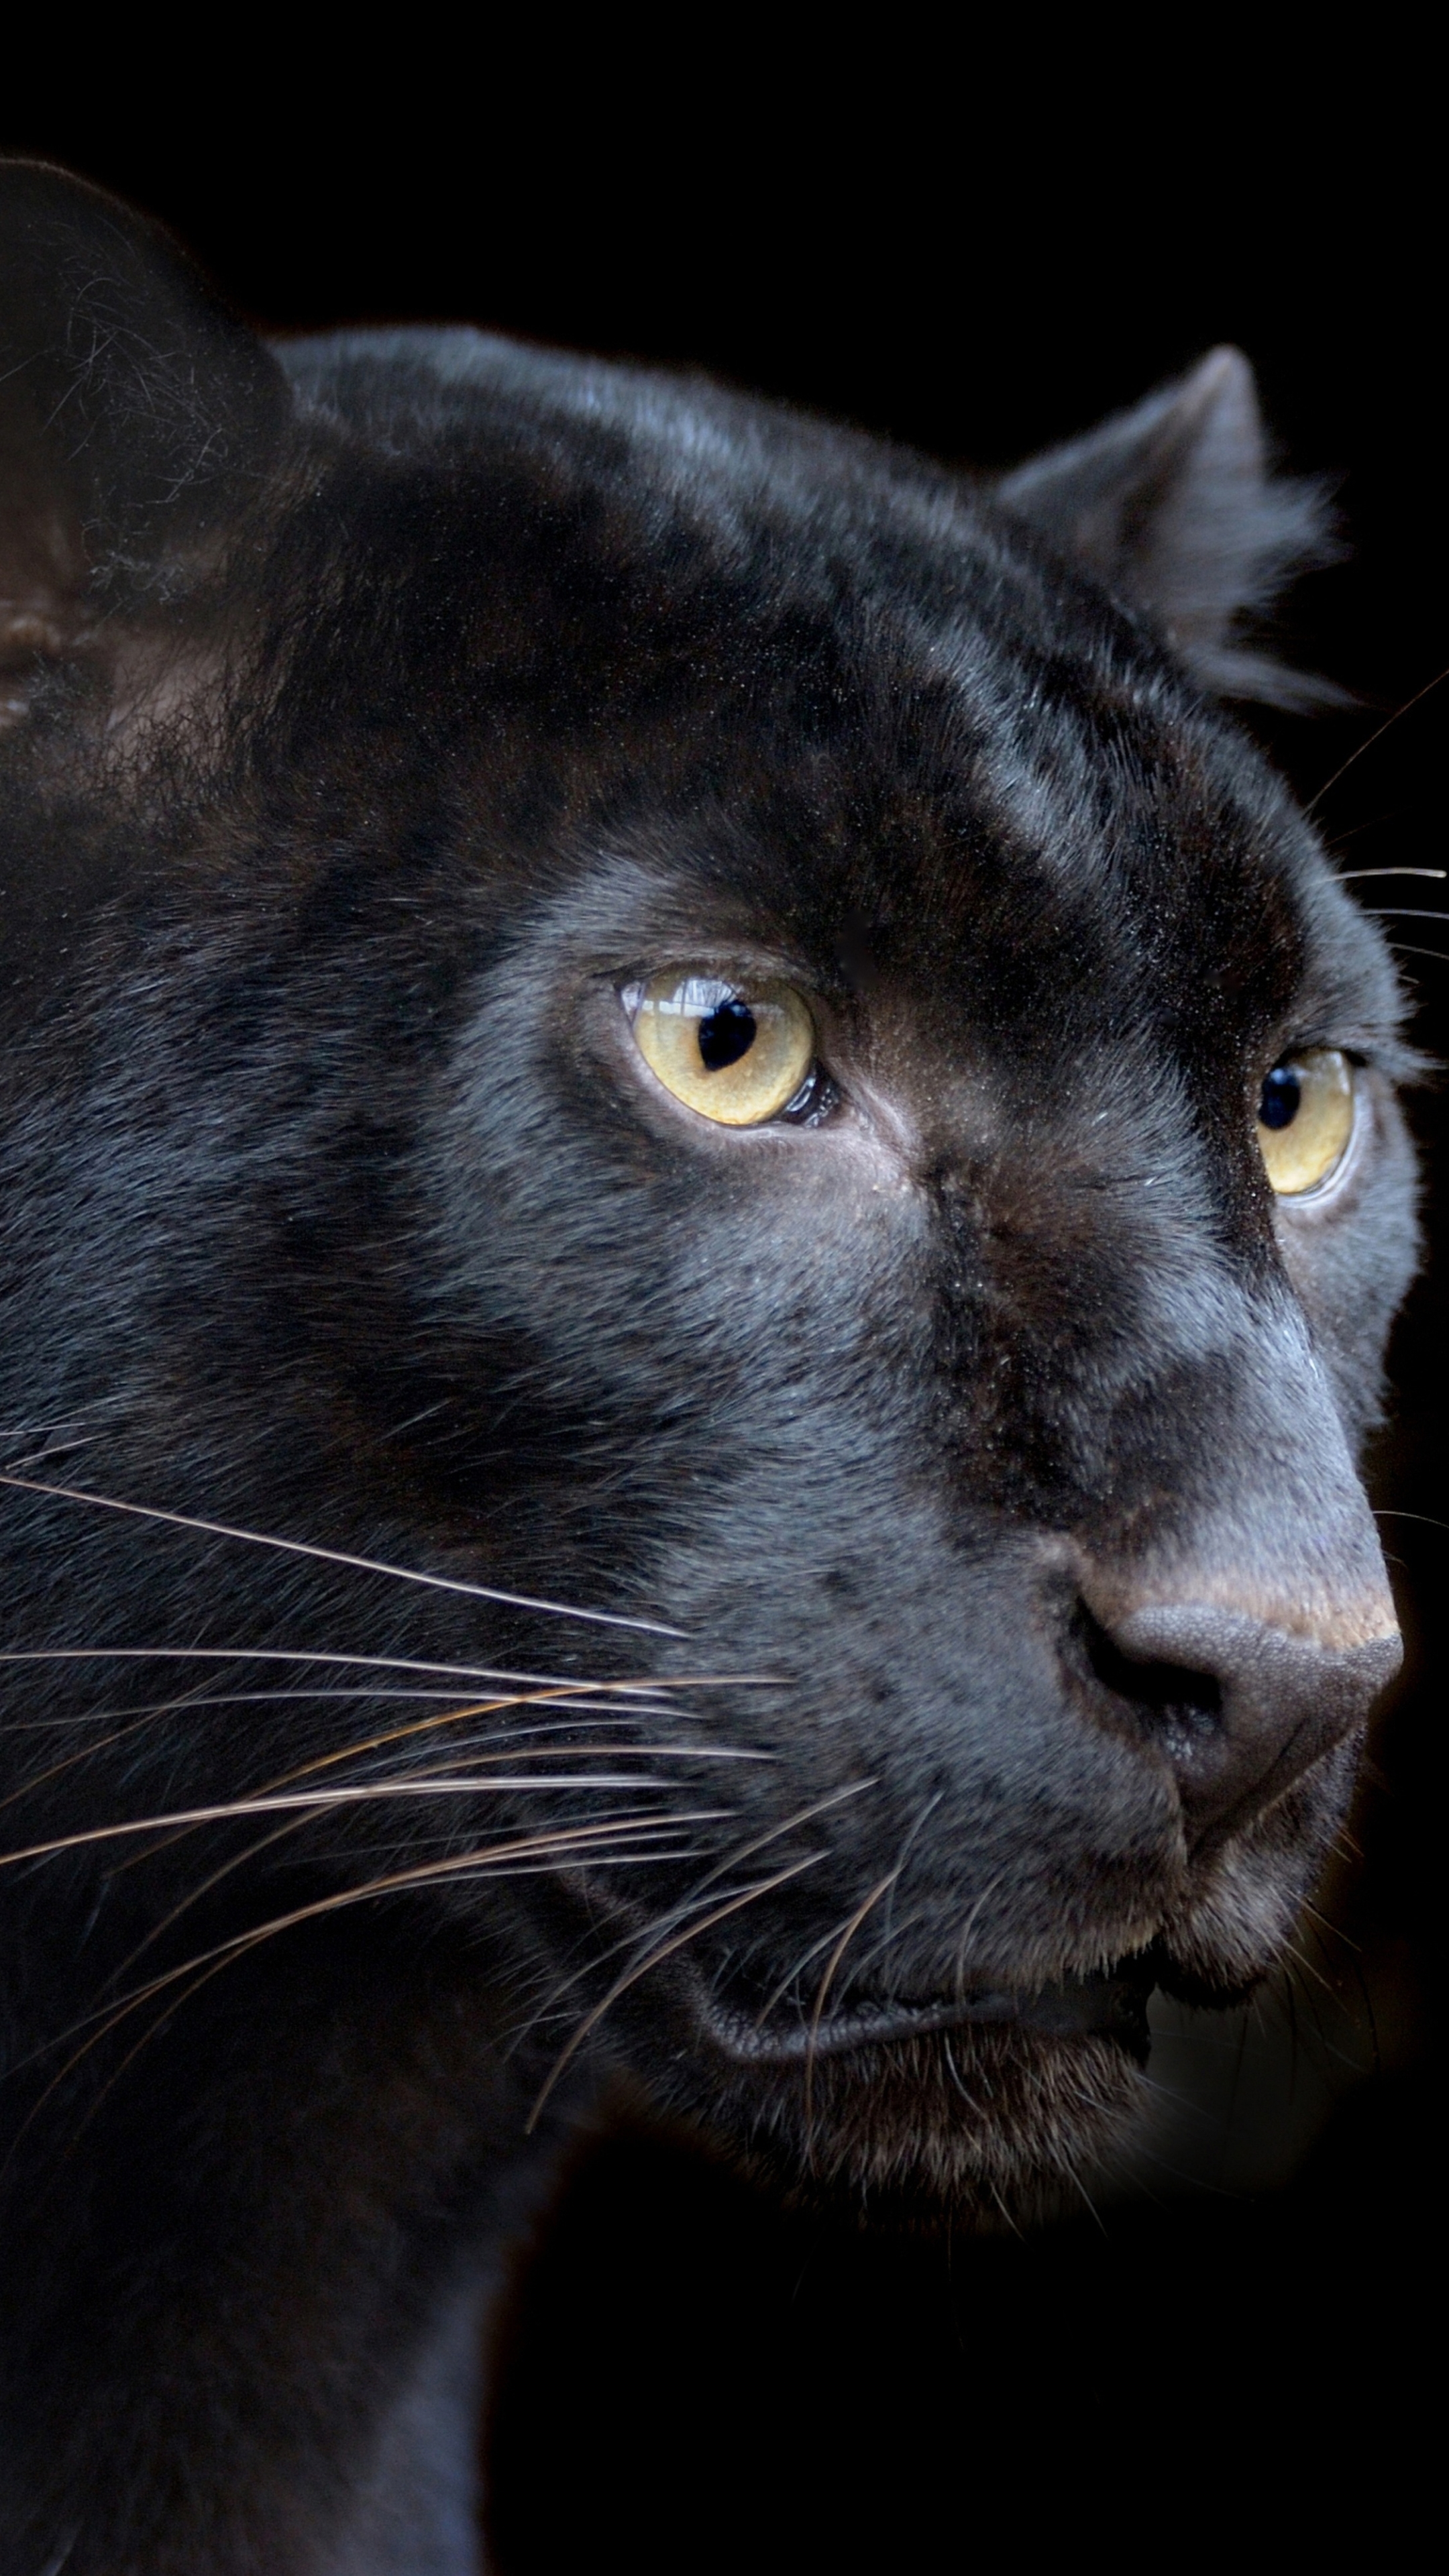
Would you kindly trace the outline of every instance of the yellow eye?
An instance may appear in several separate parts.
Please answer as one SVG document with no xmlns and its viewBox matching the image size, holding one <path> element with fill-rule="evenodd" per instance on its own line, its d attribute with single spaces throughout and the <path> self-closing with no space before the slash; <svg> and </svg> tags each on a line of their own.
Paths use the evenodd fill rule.
<svg viewBox="0 0 1449 2576">
<path fill-rule="evenodd" d="M 1279 1063 L 1266 1077 L 1259 1103 L 1257 1137 L 1270 1183 L 1276 1194 L 1299 1196 L 1325 1181 L 1341 1161 L 1353 1132 L 1355 1107 L 1353 1067 L 1337 1049 L 1313 1049 Z"/>
<path fill-rule="evenodd" d="M 811 1071 L 815 1047 L 814 1025 L 804 1003 L 790 987 L 770 981 L 739 988 L 717 977 L 675 969 L 654 976 L 642 990 L 633 1030 L 644 1060 L 668 1090 L 694 1110 L 719 1123 L 737 1127 L 759 1125 L 776 1116 L 800 1091 Z"/>
</svg>

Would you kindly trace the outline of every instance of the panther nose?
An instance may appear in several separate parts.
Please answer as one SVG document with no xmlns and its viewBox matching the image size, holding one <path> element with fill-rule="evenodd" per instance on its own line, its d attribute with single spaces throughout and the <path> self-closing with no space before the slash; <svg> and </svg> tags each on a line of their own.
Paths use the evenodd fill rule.
<svg viewBox="0 0 1449 2576">
<path fill-rule="evenodd" d="M 1268 1807 L 1301 1774 L 1359 1727 L 1401 1666 L 1403 1649 L 1387 1588 L 1377 1588 L 1349 1613 L 1317 1620 L 1308 1629 L 1223 1600 L 1219 1599 L 1116 1599 L 1104 1620 L 1087 1594 L 1103 1648 L 1095 1657 L 1100 1678 L 1130 1702 L 1175 1773 L 1191 1841 L 1198 1843 Z"/>
<path fill-rule="evenodd" d="M 1119 1432 L 1122 1457 L 1135 1465 L 1135 1487 L 1121 1481 L 1127 1509 L 1083 1532 L 1075 1559 L 1076 1587 L 1089 1615 L 1088 1650 L 1114 1697 L 1113 1729 L 1126 1717 L 1176 1776 L 1187 1838 L 1199 1849 L 1243 1827 L 1359 1729 L 1402 1663 L 1402 1647 L 1378 1534 L 1330 1385 L 1299 1314 L 1282 1302 L 1261 1301 L 1239 1319 L 1244 1341 L 1202 1364 L 1195 1436 L 1186 1446 L 1171 1408 L 1147 1404 Z"/>
</svg>

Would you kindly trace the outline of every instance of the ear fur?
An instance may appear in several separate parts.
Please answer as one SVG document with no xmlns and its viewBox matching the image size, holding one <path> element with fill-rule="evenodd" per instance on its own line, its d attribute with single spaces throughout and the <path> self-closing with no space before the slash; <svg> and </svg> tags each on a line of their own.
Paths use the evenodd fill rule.
<svg viewBox="0 0 1449 2576">
<path fill-rule="evenodd" d="M 0 162 L 0 682 L 12 721 L 25 714 L 37 669 L 97 644 L 100 622 L 178 600 L 223 551 L 227 530 L 252 493 L 278 439 L 288 400 L 280 370 L 260 342 L 223 308 L 188 261 L 155 226 L 83 182 L 40 163 Z"/>
<path fill-rule="evenodd" d="M 1297 574 L 1339 559 L 1327 499 L 1318 483 L 1271 475 L 1253 373 L 1242 352 L 1225 346 L 1208 353 L 1188 375 L 1082 437 L 1027 462 L 999 482 L 995 498 L 1156 623 L 1196 679 L 1211 692 L 1296 709 L 1343 702 L 1344 694 L 1331 682 L 1291 671 L 1243 636 L 1242 628 L 1265 614 Z"/>
</svg>

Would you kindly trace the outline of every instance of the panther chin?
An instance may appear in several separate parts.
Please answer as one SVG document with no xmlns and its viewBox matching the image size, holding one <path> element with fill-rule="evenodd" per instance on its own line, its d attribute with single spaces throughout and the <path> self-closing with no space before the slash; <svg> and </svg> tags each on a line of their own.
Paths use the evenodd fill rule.
<svg viewBox="0 0 1449 2576">
<path fill-rule="evenodd" d="M 998 1986 L 957 1997 L 858 2005 L 807 2024 L 763 2024 L 711 2004 L 688 2060 L 672 2064 L 663 2089 L 668 2109 L 685 2115 L 735 2162 L 786 2200 L 912 2232 L 933 2232 L 963 2219 L 980 2226 L 1044 2217 L 1078 2196 L 1084 2178 L 1108 2169 L 1140 2126 L 1147 2106 L 1148 2002 L 1156 1978 L 1152 1963 L 1138 1957 L 1114 1971 L 1020 1995 Z"/>
<path fill-rule="evenodd" d="M 1220 1848 L 1169 1924 L 1108 1968 L 1027 1986 L 1000 1979 L 948 1993 L 855 1995 L 814 2016 L 760 2001 L 769 1987 L 685 1972 L 675 1987 L 668 2055 L 649 2050 L 654 2104 L 701 2131 L 736 2164 L 789 2202 L 899 2230 L 934 2233 L 959 2223 L 988 2228 L 1050 2219 L 1127 2172 L 1151 2114 L 1149 2002 L 1157 1989 L 1200 2008 L 1222 2011 L 1238 2004 L 1277 1966 L 1324 1841 L 1325 1819 L 1310 1833 L 1286 1836 L 1266 1825 Z"/>
</svg>

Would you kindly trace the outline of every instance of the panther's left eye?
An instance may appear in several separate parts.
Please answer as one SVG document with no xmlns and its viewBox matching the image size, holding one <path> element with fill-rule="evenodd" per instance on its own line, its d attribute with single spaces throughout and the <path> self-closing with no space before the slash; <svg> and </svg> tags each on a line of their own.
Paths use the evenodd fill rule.
<svg viewBox="0 0 1449 2576">
<path fill-rule="evenodd" d="M 1257 1139 L 1271 1186 L 1279 1196 L 1300 1196 L 1324 1183 L 1342 1160 L 1352 1135 L 1355 1116 L 1354 1066 L 1338 1049 L 1310 1049 L 1279 1062 L 1264 1080 L 1258 1108 Z"/>
<path fill-rule="evenodd" d="M 703 973 L 674 969 L 653 976 L 638 994 L 633 1022 L 635 1039 L 647 1064 L 667 1089 L 688 1106 L 717 1123 L 738 1127 L 759 1125 L 777 1117 L 796 1097 L 811 1077 L 816 1038 L 810 1013 L 799 995 L 783 983 L 767 981 L 737 985 Z"/>
</svg>

